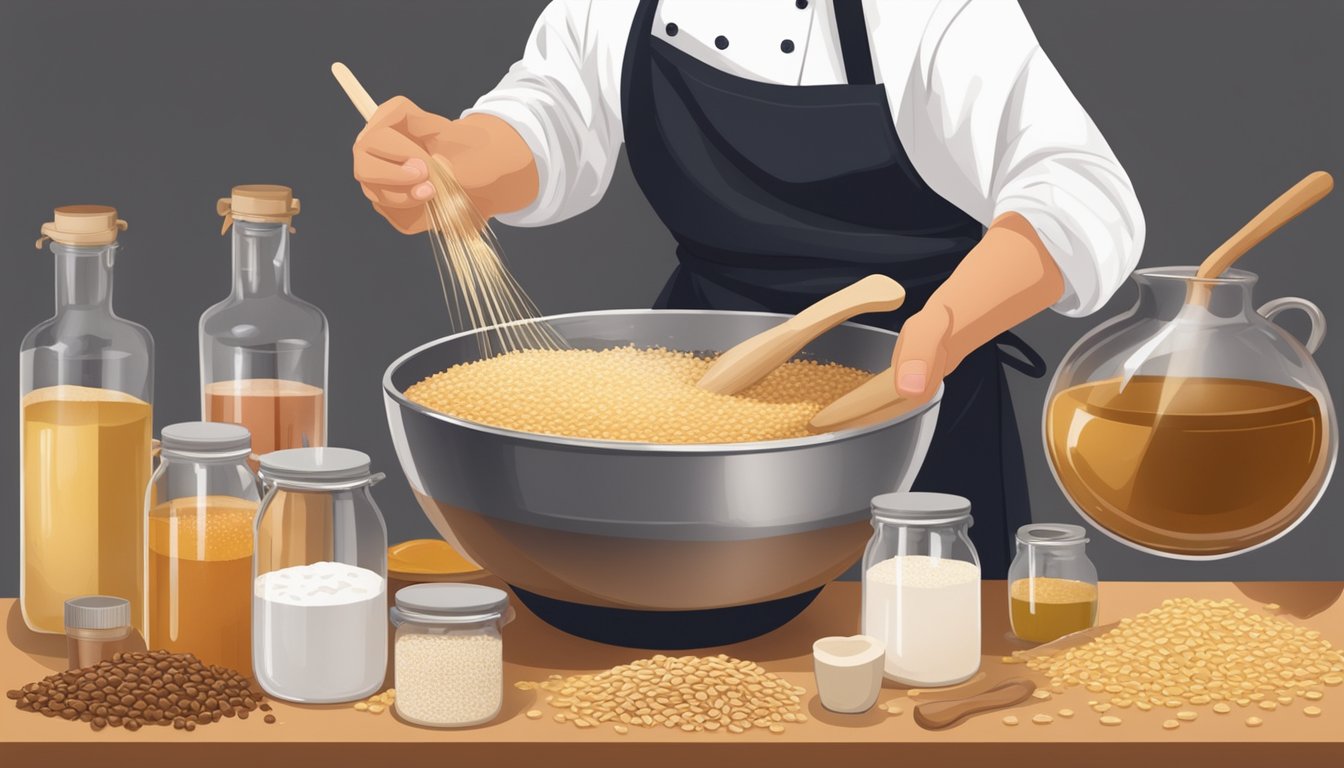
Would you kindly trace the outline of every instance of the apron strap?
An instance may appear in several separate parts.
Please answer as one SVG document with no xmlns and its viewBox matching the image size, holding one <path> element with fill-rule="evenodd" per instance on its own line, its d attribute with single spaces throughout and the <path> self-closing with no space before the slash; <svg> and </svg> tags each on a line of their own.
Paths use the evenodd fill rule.
<svg viewBox="0 0 1344 768">
<path fill-rule="evenodd" d="M 1001 363 L 1022 373 L 1032 378 L 1042 378 L 1047 371 L 1047 366 L 1042 356 L 1020 337 L 1011 332 L 1005 332 L 994 339 Z M 1008 352 L 1017 352 L 1019 357 Z"/>
<path fill-rule="evenodd" d="M 862 0 L 833 0 L 838 35 L 848 84 L 875 84 L 875 78 L 869 37 Z"/>
</svg>

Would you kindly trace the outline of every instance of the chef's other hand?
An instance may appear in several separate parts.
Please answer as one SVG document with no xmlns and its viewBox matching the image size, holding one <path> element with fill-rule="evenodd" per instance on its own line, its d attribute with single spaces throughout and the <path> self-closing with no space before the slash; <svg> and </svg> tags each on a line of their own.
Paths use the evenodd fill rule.
<svg viewBox="0 0 1344 768">
<path fill-rule="evenodd" d="M 896 389 L 901 396 L 915 403 L 922 403 L 932 398 L 945 376 L 961 362 L 961 355 L 950 352 L 953 323 L 951 312 L 947 307 L 932 303 L 910 317 L 902 325 L 892 357 Z"/>
<path fill-rule="evenodd" d="M 429 164 L 435 158 L 446 165 L 485 218 L 527 207 L 537 196 L 538 182 L 535 160 L 524 140 L 508 123 L 492 115 L 474 114 L 456 121 L 425 111 L 403 96 L 397 96 L 380 105 L 353 144 L 353 173 L 373 207 L 398 230 L 407 234 L 421 233 L 429 227 L 425 204 L 436 194 L 430 179 Z"/>
</svg>

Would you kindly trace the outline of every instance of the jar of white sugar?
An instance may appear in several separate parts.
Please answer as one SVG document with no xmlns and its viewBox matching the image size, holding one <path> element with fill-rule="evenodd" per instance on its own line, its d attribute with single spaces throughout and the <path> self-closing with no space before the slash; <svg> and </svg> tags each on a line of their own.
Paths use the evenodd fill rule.
<svg viewBox="0 0 1344 768">
<path fill-rule="evenodd" d="M 273 697 L 303 703 L 339 703 L 365 698 L 382 688 L 387 666 L 386 562 L 387 542 L 385 523 L 369 489 L 383 476 L 371 473 L 368 455 L 342 448 L 304 448 L 273 452 L 260 457 L 261 476 L 267 490 L 255 523 L 252 617 L 252 657 L 255 676 L 265 692 Z"/>
<path fill-rule="evenodd" d="M 972 524 L 969 501 L 957 496 L 934 493 L 891 493 L 872 499 L 872 523 L 874 530 L 863 559 L 862 606 L 862 633 L 880 641 L 885 646 L 884 675 L 891 680 L 910 686 L 945 686 L 968 680 L 979 669 L 981 644 L 980 571 L 978 556 L 967 532 Z"/>
<path fill-rule="evenodd" d="M 490 722 L 500 713 L 503 696 L 503 652 L 502 627 L 514 618 L 505 591 L 481 585 L 454 583 L 435 583 L 409 586 L 396 592 L 390 619 L 396 627 L 394 655 L 396 699 L 395 708 L 398 715 L 409 722 L 430 727 L 466 727 Z"/>
</svg>

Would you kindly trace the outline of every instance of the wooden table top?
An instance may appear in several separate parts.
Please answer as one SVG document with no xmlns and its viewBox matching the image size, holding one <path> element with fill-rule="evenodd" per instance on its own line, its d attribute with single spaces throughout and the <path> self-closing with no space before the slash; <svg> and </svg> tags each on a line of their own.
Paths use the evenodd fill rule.
<svg viewBox="0 0 1344 768">
<path fill-rule="evenodd" d="M 916 726 L 910 713 L 917 701 L 940 697 L 942 691 L 920 691 L 914 699 L 906 689 L 887 682 L 878 704 L 896 700 L 905 712 L 895 717 L 876 709 L 860 716 L 826 712 L 815 698 L 810 646 L 817 637 L 858 632 L 859 585 L 840 581 L 827 587 L 808 611 L 775 633 L 736 645 L 699 651 L 750 659 L 806 689 L 807 723 L 789 724 L 784 733 L 684 732 L 660 728 L 618 734 L 610 727 L 582 729 L 552 721 L 553 710 L 513 682 L 608 668 L 653 654 L 584 641 L 553 630 L 520 607 L 518 620 L 505 629 L 505 700 L 502 715 L 489 725 L 459 730 L 435 730 L 403 723 L 390 712 L 377 715 L 355 711 L 350 705 L 304 706 L 271 701 L 278 722 L 230 719 L 189 732 L 163 727 L 93 731 L 85 724 L 18 711 L 8 699 L 0 703 L 0 752 L 23 762 L 45 765 L 161 765 L 388 765 L 397 760 L 480 760 L 482 765 L 686 765 L 802 765 L 899 758 L 962 765 L 974 761 L 997 766 L 1086 760 L 1089 766 L 1127 765 L 1153 757 L 1170 766 L 1178 760 L 1208 760 L 1215 764 L 1344 764 L 1344 705 L 1344 688 L 1327 688 L 1320 717 L 1305 717 L 1301 701 L 1272 712 L 1254 711 L 1265 720 L 1259 729 L 1245 726 L 1246 709 L 1220 716 L 1201 706 L 1199 719 L 1168 732 L 1159 725 L 1169 712 L 1122 709 L 1122 726 L 1102 726 L 1085 701 L 1097 695 L 1078 689 L 1012 709 L 1022 724 L 1005 727 L 1001 712 L 978 717 L 948 731 L 930 732 Z M 1174 583 L 1109 582 L 1101 585 L 1099 622 L 1106 623 L 1147 610 L 1172 597 L 1235 598 L 1249 605 L 1279 603 L 1281 615 L 1319 630 L 1335 643 L 1344 643 L 1344 582 Z M 15 600 L 0 600 L 7 617 L 7 641 L 0 649 L 0 683 L 7 691 L 65 668 L 65 638 L 31 633 L 24 626 Z M 950 690 L 961 696 L 1028 672 L 1025 666 L 1002 664 L 1001 657 L 1025 646 L 1009 635 L 1004 582 L 983 583 L 983 661 L 975 678 Z M 1034 725 L 1030 718 L 1037 713 L 1056 715 L 1051 725 Z M 534 707 L 546 713 L 537 721 L 523 715 Z M 1078 713 L 1068 720 L 1056 714 L 1063 706 Z"/>
</svg>

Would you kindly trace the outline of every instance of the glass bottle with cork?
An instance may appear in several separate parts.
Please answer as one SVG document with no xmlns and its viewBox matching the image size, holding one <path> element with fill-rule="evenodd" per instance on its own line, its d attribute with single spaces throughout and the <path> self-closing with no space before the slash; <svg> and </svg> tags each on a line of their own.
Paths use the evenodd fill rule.
<svg viewBox="0 0 1344 768">
<path fill-rule="evenodd" d="M 252 433 L 253 469 L 259 468 L 255 458 L 275 450 L 327 445 L 328 322 L 320 309 L 292 295 L 290 288 L 290 239 L 293 217 L 299 213 L 300 202 L 289 187 L 274 185 L 242 185 L 233 188 L 231 197 L 219 199 L 216 211 L 224 217 L 222 233 L 232 229 L 232 290 L 229 297 L 208 309 L 201 317 L 199 329 L 203 420 L 241 424 Z"/>
<path fill-rule="evenodd" d="M 112 308 L 112 281 L 119 233 L 128 227 L 112 207 L 92 205 L 57 207 L 53 220 L 42 225 L 38 250 L 48 241 L 56 260 L 56 310 L 54 316 L 33 328 L 22 341 L 20 356 L 21 434 L 20 607 L 27 627 L 38 632 L 63 633 L 66 600 L 94 594 L 127 599 L 131 626 L 143 630 L 143 502 L 151 467 L 153 368 L 154 339 L 146 328 L 117 316 Z"/>
<path fill-rule="evenodd" d="M 247 464 L 251 439 L 246 428 L 232 423 L 186 422 L 162 428 L 160 463 L 151 480 L 147 496 L 148 643 L 151 648 L 193 653 L 206 665 L 220 665 L 251 675 L 251 597 L 254 520 L 260 501 L 259 482 Z"/>
</svg>

